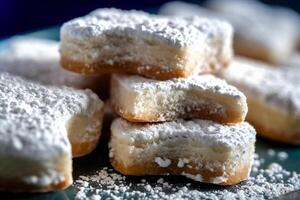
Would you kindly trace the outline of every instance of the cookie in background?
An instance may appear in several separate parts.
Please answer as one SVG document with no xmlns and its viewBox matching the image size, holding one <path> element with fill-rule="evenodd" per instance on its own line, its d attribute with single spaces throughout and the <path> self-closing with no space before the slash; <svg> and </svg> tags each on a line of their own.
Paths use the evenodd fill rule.
<svg viewBox="0 0 300 200">
<path fill-rule="evenodd" d="M 236 53 L 240 55 L 269 62 L 275 64 L 281 64 L 287 61 L 297 47 L 300 35 L 300 18 L 299 14 L 292 10 L 284 7 L 274 6 L 269 6 L 258 1 L 254 0 L 227 0 L 223 1 L 213 0 L 208 2 L 207 6 L 225 18 L 232 24 L 235 30 L 235 35 L 234 48 Z"/>
<path fill-rule="evenodd" d="M 182 17 L 195 16 L 195 15 L 226 20 L 232 24 L 234 28 L 234 49 L 237 54 L 251 58 L 261 60 L 275 64 L 280 64 L 287 61 L 297 47 L 297 44 L 300 39 L 300 18 L 298 14 L 292 10 L 287 8 L 271 6 L 266 5 L 254 0 L 213 0 L 208 2 L 203 7 L 193 4 L 182 2 L 169 2 L 162 6 L 159 14 Z"/>
<path fill-rule="evenodd" d="M 85 89 L 87 88 L 91 89 L 98 94 L 101 99 L 106 99 L 109 95 L 109 86 L 110 78 L 108 75 L 104 76 L 80 75 L 64 70 L 59 63 L 60 57 L 58 50 L 59 46 L 59 42 L 52 40 L 21 36 L 13 37 L 6 42 L 5 47 L 0 53 L 0 72 L 8 72 L 43 84 L 61 86 L 63 85 L 81 89 Z"/>
<path fill-rule="evenodd" d="M 237 57 L 229 68 L 224 71 L 222 75 L 230 84 L 234 85 L 246 95 L 249 109 L 246 119 L 248 121 L 255 127 L 258 133 L 264 137 L 281 142 L 300 145 L 300 89 L 299 66 L 277 66 L 277 68 L 266 63 L 261 62 L 240 57 Z"/>
</svg>

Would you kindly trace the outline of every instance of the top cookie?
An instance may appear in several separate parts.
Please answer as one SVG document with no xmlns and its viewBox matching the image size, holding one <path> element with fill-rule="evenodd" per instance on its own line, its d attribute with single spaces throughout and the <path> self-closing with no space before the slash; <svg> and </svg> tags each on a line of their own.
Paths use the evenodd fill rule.
<svg viewBox="0 0 300 200">
<path fill-rule="evenodd" d="M 72 71 L 83 73 L 99 73 L 126 72 L 138 74 L 157 79 L 168 79 L 174 77 L 185 77 L 195 73 L 212 71 L 227 65 L 230 61 L 232 57 L 232 28 L 228 23 L 215 20 L 202 19 L 198 18 L 190 18 L 185 20 L 179 19 L 173 19 L 152 15 L 139 11 L 124 11 L 116 9 L 99 9 L 86 16 L 72 20 L 64 24 L 61 30 L 61 60 L 63 67 Z"/>
</svg>

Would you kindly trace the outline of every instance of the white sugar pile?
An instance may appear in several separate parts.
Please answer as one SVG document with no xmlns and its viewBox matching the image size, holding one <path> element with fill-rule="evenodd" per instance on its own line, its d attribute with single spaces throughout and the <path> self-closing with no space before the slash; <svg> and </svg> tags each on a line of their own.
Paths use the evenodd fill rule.
<svg viewBox="0 0 300 200">
<path fill-rule="evenodd" d="M 140 199 L 227 199 L 271 199 L 300 188 L 300 174 L 283 169 L 282 166 L 277 163 L 271 163 L 265 170 L 260 167 L 264 160 L 259 158 L 256 154 L 253 166 L 252 176 L 247 180 L 235 186 L 229 187 L 213 187 L 209 188 L 205 185 L 187 180 L 179 184 L 174 184 L 174 182 L 167 181 L 162 178 L 157 178 L 157 181 L 153 181 L 153 177 L 148 182 L 145 178 L 141 178 L 139 181 L 132 183 L 125 176 L 115 173 L 113 169 L 104 168 L 91 176 L 80 176 L 78 180 L 75 183 L 75 187 L 78 188 L 76 199 L 81 200 L 90 199 L 94 200 L 107 199 L 125 199 L 129 198 Z"/>
</svg>

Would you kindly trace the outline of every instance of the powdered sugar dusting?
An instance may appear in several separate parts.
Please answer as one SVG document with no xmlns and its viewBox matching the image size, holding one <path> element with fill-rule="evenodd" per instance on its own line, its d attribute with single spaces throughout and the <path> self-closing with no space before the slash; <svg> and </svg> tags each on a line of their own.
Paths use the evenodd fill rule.
<svg viewBox="0 0 300 200">
<path fill-rule="evenodd" d="M 227 84 L 225 81 L 215 77 L 212 75 L 198 75 L 192 76 L 185 78 L 176 78 L 163 81 L 149 79 L 139 76 L 126 76 L 118 75 L 117 78 L 123 81 L 126 86 L 136 91 L 156 89 L 157 90 L 161 90 L 165 91 L 170 90 L 183 90 L 181 89 L 190 90 L 195 89 L 204 90 L 208 90 L 213 93 L 219 93 L 217 94 L 227 95 L 237 99 L 241 99 L 246 97 L 241 92 L 234 87 Z"/>
<path fill-rule="evenodd" d="M 61 33 L 63 38 L 65 37 L 76 38 L 80 40 L 95 38 L 99 37 L 102 34 L 130 35 L 133 37 L 139 37 L 153 39 L 157 39 L 161 41 L 177 47 L 185 47 L 205 40 L 208 38 L 211 31 L 217 28 L 221 33 L 227 25 L 225 25 L 220 22 L 211 26 L 208 20 L 203 19 L 202 22 L 206 29 L 201 31 L 186 21 L 180 20 L 171 20 L 167 18 L 148 14 L 141 11 L 137 11 L 133 10 L 129 11 L 123 11 L 116 9 L 98 9 L 84 17 L 75 19 L 68 22 L 63 25 Z"/>
<path fill-rule="evenodd" d="M 209 6 L 222 17 L 230 22 L 234 27 L 237 37 L 245 41 L 257 42 L 264 48 L 268 49 L 269 53 L 279 57 L 281 61 L 285 61 L 294 48 L 294 44 L 297 40 L 299 32 L 299 25 L 300 21 L 297 13 L 290 9 L 282 7 L 272 7 L 255 0 L 250 0 L 246 1 L 242 0 L 237 0 L 223 1 L 216 0 L 208 2 Z"/>
<path fill-rule="evenodd" d="M 117 199 L 133 198 L 142 199 L 227 199 L 231 200 L 238 199 L 272 199 L 286 193 L 296 190 L 300 188 L 300 174 L 286 170 L 280 164 L 275 162 L 268 164 L 265 168 L 261 167 L 262 159 L 256 154 L 253 167 L 254 171 L 249 179 L 235 186 L 222 188 L 210 188 L 205 185 L 185 180 L 178 181 L 176 177 L 159 178 L 151 177 L 141 178 L 137 180 L 132 180 L 132 178 L 121 175 L 109 168 L 104 168 L 98 171 L 93 175 L 89 176 L 79 177 L 75 184 L 77 191 L 76 199 L 81 200 L 90 199 L 91 196 L 98 199 L 104 199 L 108 198 Z"/>
<path fill-rule="evenodd" d="M 81 88 L 90 84 L 96 78 L 92 76 L 87 76 L 81 75 L 64 70 L 60 65 L 59 61 L 60 57 L 58 50 L 59 43 L 55 41 L 44 39 L 33 38 L 24 36 L 25 37 L 15 37 L 9 40 L 7 44 L 7 47 L 4 51 L 0 53 L 0 71 L 9 73 L 20 76 L 49 85 L 56 85 L 58 86 L 63 85 Z"/>
<path fill-rule="evenodd" d="M 230 149 L 242 146 L 249 145 L 250 143 L 254 143 L 256 133 L 252 126 L 245 122 L 237 124 L 229 125 L 219 124 L 211 121 L 205 120 L 197 120 L 197 119 L 185 121 L 183 120 L 178 120 L 170 122 L 159 123 L 151 124 L 145 124 L 141 125 L 130 123 L 120 118 L 114 121 L 112 125 L 112 129 L 115 136 L 121 137 L 126 140 L 130 145 L 133 141 L 141 143 L 146 143 L 149 141 L 155 141 L 159 138 L 178 137 L 192 138 L 194 140 L 207 145 L 217 145 L 226 148 Z"/>
<path fill-rule="evenodd" d="M 257 61 L 251 60 L 244 58 L 236 58 L 232 65 L 223 73 L 223 77 L 230 83 L 236 86 L 248 96 L 254 98 L 258 99 L 263 102 L 267 102 L 270 106 L 271 105 L 277 109 L 281 109 L 282 111 L 296 116 L 300 116 L 300 80 L 296 71 L 289 67 L 275 68 L 266 64 Z"/>
<path fill-rule="evenodd" d="M 67 124 L 70 119 L 77 115 L 91 115 L 101 106 L 101 102 L 95 94 L 88 90 L 84 91 L 63 87 L 60 88 L 43 86 L 6 73 L 0 73 L 0 97 L 1 101 L 0 108 L 0 123 L 1 127 L 0 148 L 1 153 L 10 155 L 21 156 L 30 159 L 42 159 L 51 158 L 66 153 L 70 153 L 70 146 L 67 135 Z"/>
<path fill-rule="evenodd" d="M 207 1 L 206 6 L 210 7 L 208 8 L 201 7 L 197 4 L 193 4 L 179 1 L 168 2 L 161 7 L 160 12 L 162 14 L 180 17 L 195 16 L 202 16 L 210 18 L 225 19 L 229 21 L 233 25 L 236 39 L 238 44 L 249 47 L 257 45 L 260 47 L 260 51 L 264 51 L 275 63 L 282 63 L 289 59 L 290 54 L 294 49 L 299 36 L 299 27 L 300 21 L 297 13 L 290 9 L 282 7 L 272 7 L 255 0 L 228 0 L 224 1 L 218 0 Z"/>
<path fill-rule="evenodd" d="M 234 87 L 229 85 L 224 81 L 211 75 L 197 75 L 186 78 L 176 78 L 164 81 L 148 79 L 140 76 L 113 75 L 112 82 L 120 86 L 112 92 L 112 103 L 122 111 L 138 116 L 151 115 L 156 117 L 152 120 L 161 121 L 167 121 L 176 118 L 189 118 L 189 113 L 198 112 L 203 112 L 203 110 L 208 110 L 209 114 L 212 115 L 216 114 L 225 118 L 244 118 L 247 112 L 246 96 Z M 240 112 L 234 116 L 231 110 L 232 104 L 234 104 L 236 109 L 235 112 Z M 227 101 L 220 101 L 220 99 L 225 99 L 226 97 Z"/>
</svg>

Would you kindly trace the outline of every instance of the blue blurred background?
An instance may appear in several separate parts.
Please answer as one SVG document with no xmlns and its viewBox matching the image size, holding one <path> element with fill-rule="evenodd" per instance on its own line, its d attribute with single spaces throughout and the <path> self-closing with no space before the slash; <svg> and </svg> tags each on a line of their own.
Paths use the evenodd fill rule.
<svg viewBox="0 0 300 200">
<path fill-rule="evenodd" d="M 150 12 L 154 12 L 164 3 L 168 0 L 155 0 L 147 1 L 129 0 L 125 1 L 117 0 L 0 0 L 0 37 L 4 37 L 13 35 L 19 33 L 38 29 L 56 25 L 59 25 L 64 22 L 75 17 L 84 15 L 93 10 L 100 7 L 115 7 L 125 9 L 142 9 Z M 300 12 L 300 0 L 261 0 L 265 3 L 289 7 Z M 197 0 L 199 1 L 186 1 L 200 4 L 205 1 Z"/>
</svg>

